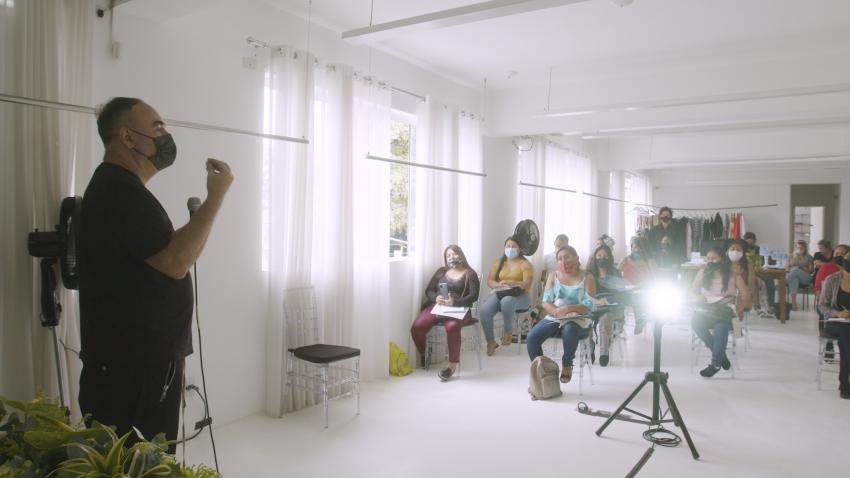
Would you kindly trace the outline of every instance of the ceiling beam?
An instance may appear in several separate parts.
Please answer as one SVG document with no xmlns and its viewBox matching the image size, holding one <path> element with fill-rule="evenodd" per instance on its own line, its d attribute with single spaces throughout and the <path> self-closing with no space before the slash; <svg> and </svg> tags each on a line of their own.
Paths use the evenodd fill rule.
<svg viewBox="0 0 850 478">
<path fill-rule="evenodd" d="M 561 6 L 585 2 L 590 0 L 492 0 L 469 5 L 415 16 L 343 32 L 342 39 L 354 44 L 365 44 L 387 40 L 394 37 L 412 32 L 436 29 L 454 26 Z"/>
</svg>

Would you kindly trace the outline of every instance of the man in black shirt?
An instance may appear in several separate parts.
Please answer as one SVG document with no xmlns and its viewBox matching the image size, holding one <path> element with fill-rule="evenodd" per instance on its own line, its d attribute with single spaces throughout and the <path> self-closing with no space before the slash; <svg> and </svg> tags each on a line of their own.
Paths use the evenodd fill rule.
<svg viewBox="0 0 850 478">
<path fill-rule="evenodd" d="M 686 253 L 686 240 L 683 224 L 675 223 L 672 217 L 674 212 L 667 206 L 660 208 L 659 215 L 660 224 L 652 227 L 650 231 L 649 238 L 650 246 L 654 255 L 657 256 L 663 252 L 665 252 L 674 263 L 679 264 L 687 260 Z M 667 251 L 662 251 L 662 241 L 666 236 L 669 247 Z"/>
<path fill-rule="evenodd" d="M 83 362 L 79 399 L 81 411 L 101 423 L 116 427 L 120 436 L 135 426 L 147 440 L 164 431 L 168 440 L 176 440 L 185 356 L 192 354 L 191 323 L 193 308 L 193 286 L 189 270 L 201 253 L 233 176 L 227 163 L 212 159 L 206 162 L 208 197 L 186 225 L 175 231 L 165 210 L 145 184 L 159 171 L 172 164 L 176 157 L 176 147 L 159 114 L 150 106 L 136 98 L 114 98 L 102 108 L 97 120 L 98 131 L 105 147 L 104 161 L 95 171 L 85 192 L 82 205 L 80 252 L 81 357 Z"/>
</svg>

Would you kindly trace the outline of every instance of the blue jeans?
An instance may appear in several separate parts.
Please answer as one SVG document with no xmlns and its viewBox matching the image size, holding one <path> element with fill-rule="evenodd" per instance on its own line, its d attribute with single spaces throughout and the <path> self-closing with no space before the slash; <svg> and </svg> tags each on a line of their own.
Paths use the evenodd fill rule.
<svg viewBox="0 0 850 478">
<path fill-rule="evenodd" d="M 738 320 L 736 319 L 716 319 L 710 315 L 696 314 L 693 319 L 692 324 L 694 331 L 698 336 L 712 352 L 712 359 L 711 364 L 716 367 L 720 367 L 726 357 L 726 348 L 729 334 L 732 329 L 732 325 L 731 320 Z"/>
<path fill-rule="evenodd" d="M 490 342 L 494 341 L 494 318 L 497 313 L 501 311 L 504 322 L 504 333 L 512 332 L 515 315 L 515 310 L 527 310 L 530 306 L 530 298 L 526 292 L 518 296 L 507 296 L 499 300 L 496 294 L 491 294 L 489 298 L 485 301 L 480 313 L 480 319 L 486 340 Z"/>
<path fill-rule="evenodd" d="M 791 295 L 797 294 L 800 286 L 807 286 L 812 284 L 812 276 L 800 269 L 793 269 L 786 274 L 789 291 Z"/>
<path fill-rule="evenodd" d="M 567 322 L 563 327 L 559 327 L 559 323 L 547 319 L 543 319 L 534 326 L 527 336 L 527 349 L 530 360 L 543 355 L 542 346 L 543 342 L 548 338 L 560 336 L 563 344 L 563 350 L 562 365 L 566 367 L 572 367 L 579 341 L 588 337 L 590 333 L 590 328 L 583 328 L 574 322 Z"/>
</svg>

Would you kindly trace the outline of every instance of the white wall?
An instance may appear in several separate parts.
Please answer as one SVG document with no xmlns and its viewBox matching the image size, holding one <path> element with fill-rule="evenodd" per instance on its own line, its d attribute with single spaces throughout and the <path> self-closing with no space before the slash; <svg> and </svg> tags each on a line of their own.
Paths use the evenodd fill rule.
<svg viewBox="0 0 850 478">
<path fill-rule="evenodd" d="M 152 104 L 164 117 L 258 131 L 262 130 L 263 61 L 254 69 L 242 68 L 242 57 L 257 54 L 261 60 L 266 51 L 249 48 L 244 41 L 249 35 L 271 43 L 306 49 L 305 21 L 258 1 L 218 1 L 173 18 L 156 11 L 146 2 L 133 2 L 117 8 L 114 23 L 114 39 L 122 43 L 120 60 L 113 60 L 109 54 L 109 26 L 106 20 L 96 22 L 93 97 L 98 104 L 113 96 L 137 96 Z M 157 176 L 148 184 L 179 228 L 187 219 L 185 204 L 189 196 L 205 197 L 203 161 L 210 156 L 230 162 L 236 177 L 198 267 L 200 310 L 204 336 L 205 367 L 211 408 L 218 425 L 263 410 L 267 305 L 266 277 L 260 268 L 260 205 L 262 142 L 257 138 L 228 134 L 196 131 L 172 127 L 180 154 L 175 165 Z M 478 105 L 476 93 L 375 50 L 372 55 L 372 74 L 394 85 L 475 111 Z M 336 33 L 314 26 L 311 35 L 310 50 L 325 61 L 349 64 L 367 73 L 370 55 L 366 47 L 354 47 L 342 42 Z M 392 306 L 397 320 L 390 335 L 402 345 L 413 317 L 409 317 L 410 270 L 405 261 L 391 264 Z M 200 379 L 197 350 L 189 362 L 187 376 L 197 383 Z M 88 177 L 92 171 L 79 171 L 80 175 Z"/>
</svg>

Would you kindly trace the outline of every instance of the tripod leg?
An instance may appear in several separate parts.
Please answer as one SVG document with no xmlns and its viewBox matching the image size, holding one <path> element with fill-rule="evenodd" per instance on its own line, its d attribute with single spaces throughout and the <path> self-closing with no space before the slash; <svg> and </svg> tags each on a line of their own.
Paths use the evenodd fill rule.
<svg viewBox="0 0 850 478">
<path fill-rule="evenodd" d="M 674 423 L 681 429 L 683 434 L 695 460 L 699 458 L 699 454 L 695 446 L 687 429 L 666 382 L 662 382 L 661 387 L 666 399 L 672 415 L 675 421 Z"/>
<path fill-rule="evenodd" d="M 54 341 L 54 354 L 55 358 L 57 375 L 59 392 L 60 398 L 60 403 L 63 407 L 66 406 L 62 376 L 62 372 L 60 359 L 59 352 L 58 337 L 55 328 L 55 326 L 51 326 L 50 328 L 52 332 Z"/>
<path fill-rule="evenodd" d="M 637 387 L 632 393 L 611 415 L 605 422 L 596 432 L 597 436 L 601 436 L 603 432 L 618 416 L 638 394 L 642 389 L 648 382 L 645 378 Z"/>
</svg>

